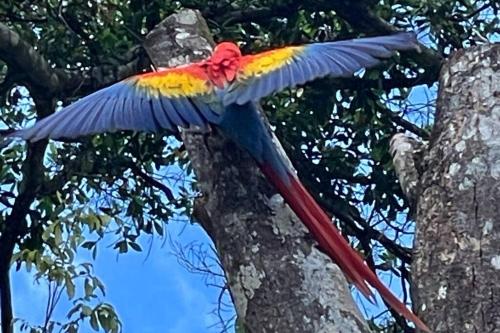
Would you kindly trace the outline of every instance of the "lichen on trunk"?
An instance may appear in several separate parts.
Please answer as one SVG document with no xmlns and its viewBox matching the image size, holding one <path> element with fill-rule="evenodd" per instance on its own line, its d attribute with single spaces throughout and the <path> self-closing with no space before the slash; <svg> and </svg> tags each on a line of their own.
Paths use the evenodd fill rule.
<svg viewBox="0 0 500 333">
<path fill-rule="evenodd" d="M 417 214 L 416 255 L 413 266 L 416 302 L 423 319 L 436 332 L 500 332 L 500 264 L 500 94 L 500 44 L 482 46 L 460 51 L 451 57 L 441 71 L 436 120 L 428 151 L 424 160 L 424 172 L 421 180 Z"/>
</svg>

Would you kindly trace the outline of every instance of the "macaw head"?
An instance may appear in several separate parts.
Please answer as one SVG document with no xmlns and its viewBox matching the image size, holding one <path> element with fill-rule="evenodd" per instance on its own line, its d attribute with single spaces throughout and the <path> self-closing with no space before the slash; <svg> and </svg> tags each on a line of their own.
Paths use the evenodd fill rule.
<svg viewBox="0 0 500 333">
<path fill-rule="evenodd" d="M 222 42 L 216 46 L 211 57 L 207 62 L 208 68 L 208 73 L 213 83 L 220 88 L 224 87 L 226 83 L 232 82 L 236 76 L 239 66 L 239 61 L 242 55 L 240 49 L 236 44 L 229 42 Z"/>
<path fill-rule="evenodd" d="M 211 59 L 214 61 L 222 61 L 226 59 L 238 58 L 242 55 L 238 45 L 235 44 L 231 42 L 222 42 L 217 45 L 214 49 Z"/>
</svg>

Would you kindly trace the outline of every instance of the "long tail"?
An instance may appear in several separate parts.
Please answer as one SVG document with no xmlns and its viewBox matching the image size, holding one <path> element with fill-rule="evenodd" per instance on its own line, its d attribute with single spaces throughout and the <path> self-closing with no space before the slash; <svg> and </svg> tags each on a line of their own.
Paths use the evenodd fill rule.
<svg viewBox="0 0 500 333">
<path fill-rule="evenodd" d="M 272 134 L 262 121 L 258 112 L 258 105 L 254 103 L 248 103 L 243 105 L 231 104 L 226 107 L 218 125 L 221 130 L 230 138 L 253 156 L 266 176 L 274 185 L 292 209 L 306 226 L 325 252 L 334 260 L 349 279 L 367 298 L 374 299 L 369 285 L 375 288 L 386 302 L 395 310 L 426 332 L 430 332 L 426 325 L 388 290 L 378 278 L 375 273 L 370 270 L 363 260 L 350 246 L 331 221 L 300 182 L 288 165 L 273 141 Z"/>
<path fill-rule="evenodd" d="M 369 284 L 379 292 L 381 296 L 392 308 L 411 321 L 423 331 L 430 332 L 430 329 L 393 294 L 379 279 L 375 273 L 368 267 L 360 256 L 348 243 L 342 236 L 339 231 L 294 174 L 287 172 L 288 179 L 283 179 L 283 174 L 274 170 L 271 165 L 260 165 L 261 169 L 266 176 L 274 185 L 292 209 L 309 230 L 322 248 L 338 265 L 352 283 L 369 299 L 373 299 L 373 295 L 367 284 Z"/>
</svg>

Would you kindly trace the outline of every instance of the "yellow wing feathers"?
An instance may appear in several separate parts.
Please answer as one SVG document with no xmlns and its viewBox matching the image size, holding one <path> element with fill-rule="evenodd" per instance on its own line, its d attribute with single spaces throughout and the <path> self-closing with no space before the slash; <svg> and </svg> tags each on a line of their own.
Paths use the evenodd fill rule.
<svg viewBox="0 0 500 333">
<path fill-rule="evenodd" d="M 144 74 L 134 77 L 136 82 L 133 82 L 137 88 L 144 89 L 154 96 L 158 97 L 160 95 L 173 98 L 178 97 L 189 97 L 208 94 L 213 91 L 213 86 L 203 69 L 193 66 L 191 67 L 187 67 L 161 70 L 161 71 Z"/>
<path fill-rule="evenodd" d="M 295 47 L 286 47 L 261 53 L 254 55 L 242 57 L 240 64 L 241 68 L 240 69 L 239 78 L 245 79 L 251 77 L 259 76 L 270 72 L 288 64 L 292 60 L 293 56 L 303 51 L 304 47 L 300 46 Z"/>
</svg>

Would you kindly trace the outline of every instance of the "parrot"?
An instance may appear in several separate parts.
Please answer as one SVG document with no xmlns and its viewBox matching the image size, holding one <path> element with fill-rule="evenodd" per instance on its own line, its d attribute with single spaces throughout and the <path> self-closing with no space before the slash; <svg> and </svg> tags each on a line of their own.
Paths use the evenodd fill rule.
<svg viewBox="0 0 500 333">
<path fill-rule="evenodd" d="M 390 35 L 280 47 L 254 54 L 243 55 L 238 45 L 228 41 L 217 44 L 209 58 L 184 65 L 137 74 L 95 92 L 38 121 L 31 127 L 11 132 L 9 136 L 22 138 L 32 142 L 47 138 L 56 139 L 69 139 L 87 135 L 124 130 L 155 132 L 165 130 L 178 133 L 182 128 L 216 129 L 242 149 L 249 153 L 267 179 L 277 190 L 313 236 L 319 246 L 341 269 L 350 282 L 366 297 L 373 301 L 374 297 L 370 286 L 376 290 L 389 306 L 424 331 L 430 332 L 429 328 L 389 290 L 347 241 L 298 178 L 293 168 L 277 148 L 271 131 L 261 118 L 259 100 L 281 90 L 298 86 L 321 77 L 348 77 L 363 69 L 371 67 L 392 56 L 398 51 L 419 50 L 415 34 L 411 32 L 400 32 Z"/>
</svg>

